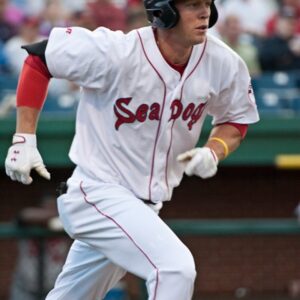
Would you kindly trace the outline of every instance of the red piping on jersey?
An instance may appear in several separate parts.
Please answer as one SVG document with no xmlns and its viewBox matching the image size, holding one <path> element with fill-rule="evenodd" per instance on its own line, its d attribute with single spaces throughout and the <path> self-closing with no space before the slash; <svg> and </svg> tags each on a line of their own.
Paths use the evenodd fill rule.
<svg viewBox="0 0 300 300">
<path fill-rule="evenodd" d="M 151 168 L 150 178 L 149 187 L 149 198 L 150 202 L 152 200 L 151 195 L 151 186 L 153 178 L 154 166 L 155 156 L 158 139 L 159 134 L 160 130 L 162 117 L 164 110 L 166 99 L 166 84 L 163 79 L 161 75 L 158 71 L 154 66 L 147 55 L 146 51 L 145 50 L 143 42 L 139 32 L 137 30 L 137 33 L 141 43 L 142 49 L 147 60 L 157 74 L 164 86 L 164 93 L 162 107 L 161 113 L 157 130 L 156 134 L 154 147 L 153 150 Z"/>
<path fill-rule="evenodd" d="M 180 101 L 181 103 L 182 99 L 184 85 L 187 80 L 192 74 L 198 66 L 200 63 L 204 54 L 206 47 L 207 43 L 207 39 L 206 38 L 205 43 L 202 52 L 195 66 L 185 79 L 182 85 L 180 95 Z M 168 190 L 168 195 L 169 193 L 169 188 L 167 174 L 168 174 L 168 170 L 169 154 L 171 149 L 173 138 L 173 128 L 176 120 L 173 120 L 173 123 L 171 129 L 171 137 L 169 147 L 167 153 L 166 161 L 165 174 L 165 179 Z"/>
<path fill-rule="evenodd" d="M 88 201 L 86 192 L 84 191 L 83 186 L 83 181 L 81 181 L 80 184 L 80 191 L 82 192 L 84 199 L 84 200 L 87 204 L 91 206 L 101 215 L 113 222 L 128 238 L 140 252 L 144 255 L 146 259 L 153 267 L 156 271 L 156 283 L 155 287 L 154 296 L 153 300 L 157 299 L 156 298 L 158 286 L 159 278 L 159 271 L 157 266 L 156 266 L 145 252 L 130 235 L 115 219 L 110 216 L 106 214 L 102 211 L 94 204 L 89 201 Z"/>
</svg>

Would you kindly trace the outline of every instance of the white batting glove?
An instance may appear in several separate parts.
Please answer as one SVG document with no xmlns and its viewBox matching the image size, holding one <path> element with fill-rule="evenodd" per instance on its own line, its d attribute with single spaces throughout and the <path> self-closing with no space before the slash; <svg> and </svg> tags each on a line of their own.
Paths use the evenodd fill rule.
<svg viewBox="0 0 300 300">
<path fill-rule="evenodd" d="M 30 184 L 33 180 L 30 174 L 31 170 L 35 169 L 38 174 L 46 179 L 50 180 L 50 174 L 46 169 L 40 154 L 36 146 L 36 134 L 26 134 L 18 133 L 13 136 L 12 146 L 9 148 L 5 163 L 6 174 L 13 180 L 21 182 L 24 184 Z"/>
<path fill-rule="evenodd" d="M 204 179 L 211 177 L 215 175 L 217 171 L 218 159 L 214 151 L 206 146 L 201 148 L 195 148 L 179 155 L 178 154 L 177 161 L 186 163 L 185 169 L 185 173 L 189 176 L 195 175 L 200 177 Z"/>
</svg>

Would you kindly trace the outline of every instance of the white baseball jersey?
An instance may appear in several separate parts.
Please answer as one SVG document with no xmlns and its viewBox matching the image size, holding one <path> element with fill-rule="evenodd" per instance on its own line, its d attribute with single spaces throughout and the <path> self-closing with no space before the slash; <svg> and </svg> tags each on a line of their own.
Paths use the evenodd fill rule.
<svg viewBox="0 0 300 300">
<path fill-rule="evenodd" d="M 102 27 L 92 32 L 81 28 L 56 28 L 51 33 L 46 51 L 46 60 L 50 72 L 54 77 L 67 79 L 73 81 L 82 87 L 82 94 L 77 113 L 76 132 L 69 155 L 78 168 L 89 180 L 116 183 L 128 188 L 139 198 L 157 202 L 169 200 L 173 190 L 181 181 L 185 166 L 175 160 L 178 155 L 195 147 L 198 141 L 205 116 L 209 113 L 213 118 L 213 124 L 228 122 L 248 124 L 258 121 L 258 114 L 247 68 L 241 58 L 220 41 L 209 34 L 205 43 L 194 46 L 188 63 L 182 76 L 166 62 L 159 50 L 151 27 L 142 28 L 125 34 L 119 31 L 114 32 Z"/>
</svg>

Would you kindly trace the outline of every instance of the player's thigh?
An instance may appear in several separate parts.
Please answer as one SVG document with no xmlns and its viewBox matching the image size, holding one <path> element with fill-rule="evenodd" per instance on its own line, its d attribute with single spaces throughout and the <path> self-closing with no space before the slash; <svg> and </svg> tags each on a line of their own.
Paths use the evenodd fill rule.
<svg viewBox="0 0 300 300">
<path fill-rule="evenodd" d="M 99 225 L 100 231 L 105 230 L 102 235 L 91 234 L 79 236 L 78 238 L 101 250 L 111 261 L 132 273 L 145 279 L 156 270 L 162 270 L 174 268 L 182 269 L 181 264 L 193 264 L 193 260 L 189 251 L 186 247 L 162 220 L 149 207 L 139 200 L 135 201 L 124 201 L 120 203 L 120 207 L 116 210 L 112 207 L 108 208 L 103 215 L 99 214 L 101 210 L 101 205 L 93 208 L 95 213 L 99 219 L 106 218 L 107 231 Z"/>
<path fill-rule="evenodd" d="M 74 196 L 64 200 L 66 208 L 72 234 L 75 238 L 95 247 L 110 259 L 114 263 L 142 278 L 146 278 L 155 269 L 180 268 L 180 264 L 194 265 L 192 256 L 187 248 L 164 222 L 160 218 L 156 213 L 143 202 L 135 197 L 133 194 L 122 187 L 113 185 L 93 186 L 88 186 L 81 182 L 79 190 L 74 201 Z"/>
</svg>

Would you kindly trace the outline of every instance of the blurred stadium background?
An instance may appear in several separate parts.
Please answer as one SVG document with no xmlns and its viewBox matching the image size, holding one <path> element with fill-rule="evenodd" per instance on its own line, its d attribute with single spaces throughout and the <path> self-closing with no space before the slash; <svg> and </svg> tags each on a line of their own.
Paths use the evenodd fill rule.
<svg viewBox="0 0 300 300">
<path fill-rule="evenodd" d="M 216 0 L 220 14 L 218 25 L 210 31 L 222 39 L 245 59 L 253 79 L 253 86 L 261 118 L 260 122 L 251 126 L 243 144 L 234 154 L 221 164 L 218 176 L 204 181 L 197 178 L 184 178 L 182 185 L 176 190 L 172 202 L 165 205 L 161 215 L 180 236 L 190 249 L 195 257 L 198 272 L 194 300 L 232 300 L 237 299 L 260 300 L 279 300 L 300 299 L 300 231 L 295 210 L 299 202 L 300 172 L 300 1 L 295 0 Z M 0 0 L 0 159 L 1 163 L 0 186 L 0 299 L 9 300 L 10 291 L 16 277 L 16 268 L 23 259 L 29 276 L 35 276 L 35 291 L 30 299 L 42 299 L 47 285 L 43 278 L 48 276 L 53 261 L 63 261 L 69 239 L 61 232 L 50 231 L 45 225 L 33 228 L 19 221 L 22 212 L 29 207 L 40 207 L 41 200 L 45 195 L 53 196 L 58 183 L 68 178 L 73 167 L 67 155 L 74 131 L 74 120 L 78 98 L 78 88 L 69 82 L 54 81 L 51 85 L 38 130 L 38 146 L 52 177 L 51 182 L 46 182 L 34 174 L 34 183 L 29 187 L 10 181 L 5 174 L 4 161 L 15 127 L 15 93 L 18 75 L 24 56 L 20 45 L 46 38 L 53 26 L 79 25 L 92 29 L 101 26 L 127 31 L 146 23 L 141 0 Z M 122 283 L 106 298 L 112 300 L 146 300 L 143 283 L 132 275 L 128 275 Z M 199 145 L 201 146 L 209 131 L 211 120 L 207 120 Z M 57 239 L 64 239 L 65 245 L 58 247 Z M 31 241 L 30 247 L 22 245 L 22 241 Z M 49 258 L 50 247 L 53 258 Z"/>
</svg>

